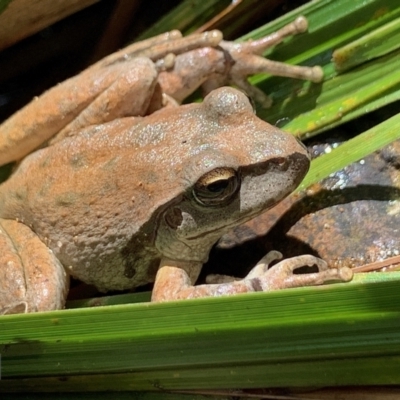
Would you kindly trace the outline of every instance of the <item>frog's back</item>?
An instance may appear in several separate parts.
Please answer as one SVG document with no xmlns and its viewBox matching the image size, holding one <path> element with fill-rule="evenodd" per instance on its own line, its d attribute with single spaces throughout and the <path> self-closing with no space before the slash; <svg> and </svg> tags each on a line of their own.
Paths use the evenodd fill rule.
<svg viewBox="0 0 400 400">
<path fill-rule="evenodd" d="M 132 125 L 132 120 L 128 118 L 83 131 L 52 146 L 36 151 L 23 160 L 14 174 L 0 186 L 0 218 L 16 219 L 28 226 L 48 245 L 70 274 L 103 290 L 130 288 L 153 281 L 159 261 L 159 255 L 153 243 L 159 210 L 182 192 L 182 181 L 176 178 L 173 167 L 164 165 L 172 152 L 165 143 L 161 125 L 145 124 L 148 128 Z"/>
</svg>

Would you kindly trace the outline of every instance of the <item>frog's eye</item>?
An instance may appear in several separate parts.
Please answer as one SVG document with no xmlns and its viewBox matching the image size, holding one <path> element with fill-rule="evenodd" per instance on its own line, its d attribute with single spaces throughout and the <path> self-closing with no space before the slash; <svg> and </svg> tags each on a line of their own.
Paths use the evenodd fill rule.
<svg viewBox="0 0 400 400">
<path fill-rule="evenodd" d="M 218 206 L 225 205 L 231 201 L 238 190 L 240 181 L 237 172 L 232 168 L 217 168 L 202 176 L 196 183 L 193 188 L 192 192 L 195 199 L 199 204 L 206 206 Z"/>
</svg>

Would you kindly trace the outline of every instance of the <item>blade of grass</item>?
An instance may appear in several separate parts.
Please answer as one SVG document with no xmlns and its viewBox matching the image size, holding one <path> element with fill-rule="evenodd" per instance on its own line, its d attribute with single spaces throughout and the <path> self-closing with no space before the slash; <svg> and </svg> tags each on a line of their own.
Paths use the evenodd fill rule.
<svg viewBox="0 0 400 400">
<path fill-rule="evenodd" d="M 350 69 L 372 59 L 385 55 L 394 50 L 398 49 L 400 46 L 400 17 L 394 20 L 341 48 L 336 50 L 333 54 L 333 60 L 335 64 L 335 69 L 340 72 Z"/>
<path fill-rule="evenodd" d="M 131 293 L 99 297 L 90 299 L 76 300 L 67 301 L 66 308 L 70 309 L 86 307 L 93 307 L 102 306 L 123 304 L 134 303 L 147 302 L 151 301 L 151 292 L 140 292 L 136 293 Z"/>
<path fill-rule="evenodd" d="M 0 322 L 0 349 L 3 356 L 3 372 L 0 387 L 1 391 L 141 390 L 205 388 L 242 388 L 274 386 L 299 386 L 372 383 L 379 384 L 399 383 L 400 337 L 400 293 L 398 289 L 400 272 L 374 274 L 358 274 L 353 283 L 314 288 L 304 288 L 231 297 L 213 298 L 158 304 L 147 303 L 1 317 Z M 105 374 L 113 373 L 112 379 L 106 379 Z M 329 304 L 329 309 L 323 308 L 321 304 Z"/>
<path fill-rule="evenodd" d="M 321 156 L 312 161 L 310 169 L 307 175 L 297 190 L 298 191 L 305 189 L 309 186 L 320 181 L 335 172 L 343 168 L 351 163 L 359 160 L 377 150 L 389 144 L 395 140 L 400 138 L 400 114 L 397 115 L 376 126 L 371 129 L 344 143 L 329 153 Z"/>
<path fill-rule="evenodd" d="M 124 392 L 118 391 L 118 394 L 114 393 L 106 392 L 101 393 L 97 392 L 93 393 L 83 391 L 80 393 L 57 393 L 57 400 L 113 400 L 117 398 L 119 400 L 234 400 L 247 400 L 249 396 L 241 397 L 229 395 L 223 396 L 219 394 L 215 395 L 210 394 L 204 395 L 170 393 L 158 391 L 156 392 Z M 23 395 L 16 393 L 3 393 L 1 398 L 4 400 L 54 400 L 55 398 L 54 394 L 50 393 L 29 393 L 29 395 Z"/>
<path fill-rule="evenodd" d="M 316 105 L 312 110 L 298 115 L 294 115 L 296 108 L 293 101 L 287 101 L 280 104 L 281 110 L 287 109 L 287 118 L 294 117 L 282 128 L 302 138 L 308 138 L 339 124 L 349 112 L 363 111 L 369 103 L 379 98 L 383 106 L 388 103 L 387 95 L 391 95 L 390 100 L 394 100 L 400 98 L 400 76 L 398 72 L 400 67 L 400 51 L 397 51 L 381 59 L 377 59 L 370 63 L 362 66 L 344 75 L 338 76 L 324 83 Z M 300 91 L 297 100 L 302 100 L 303 95 Z M 304 99 L 303 108 L 308 99 Z M 269 115 L 267 119 L 274 118 Z"/>
</svg>

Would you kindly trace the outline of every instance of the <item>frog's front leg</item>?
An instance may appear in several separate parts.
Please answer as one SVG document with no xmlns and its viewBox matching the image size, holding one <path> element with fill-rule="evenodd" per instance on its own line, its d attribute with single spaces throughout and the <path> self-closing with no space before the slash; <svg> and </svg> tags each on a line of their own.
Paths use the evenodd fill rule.
<svg viewBox="0 0 400 400">
<path fill-rule="evenodd" d="M 63 267 L 46 245 L 34 234 L 30 228 L 14 220 L 0 219 L 0 314 L 11 314 L 53 310 L 63 308 L 69 284 L 69 279 Z"/>
<path fill-rule="evenodd" d="M 188 275 L 196 276 L 201 268 L 201 263 L 175 263 L 170 260 L 165 259 L 161 261 L 160 269 L 157 274 L 152 296 L 152 301 L 166 301 L 180 299 L 234 295 L 241 293 L 278 290 L 288 288 L 319 285 L 329 282 L 339 281 L 344 282 L 350 281 L 353 275 L 351 269 L 346 267 L 340 269 L 328 267 L 325 261 L 310 255 L 305 255 L 283 260 L 268 270 L 268 264 L 275 259 L 280 258 L 281 254 L 277 252 L 270 252 L 259 262 L 245 278 L 238 280 L 224 276 L 213 280 L 218 283 L 194 286 L 194 279 Z M 306 274 L 293 274 L 294 270 L 301 267 L 316 265 L 319 272 Z"/>
</svg>

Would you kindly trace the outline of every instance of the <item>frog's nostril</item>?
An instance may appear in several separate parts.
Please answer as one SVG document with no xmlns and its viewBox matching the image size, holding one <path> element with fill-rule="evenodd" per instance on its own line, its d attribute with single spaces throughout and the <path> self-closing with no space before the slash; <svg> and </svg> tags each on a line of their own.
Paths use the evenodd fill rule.
<svg viewBox="0 0 400 400">
<path fill-rule="evenodd" d="M 290 163 L 288 159 L 284 157 L 278 157 L 271 159 L 268 163 L 268 169 L 282 171 L 286 171 L 289 167 Z"/>
<path fill-rule="evenodd" d="M 287 160 L 283 157 L 277 157 L 279 158 L 275 158 L 274 161 L 278 166 L 281 166 L 285 165 L 285 164 Z"/>
</svg>

